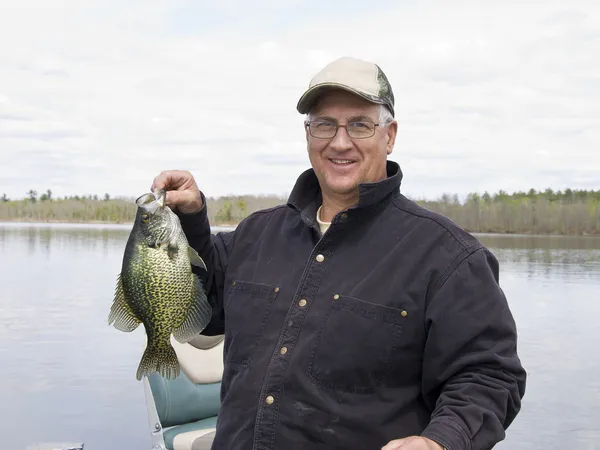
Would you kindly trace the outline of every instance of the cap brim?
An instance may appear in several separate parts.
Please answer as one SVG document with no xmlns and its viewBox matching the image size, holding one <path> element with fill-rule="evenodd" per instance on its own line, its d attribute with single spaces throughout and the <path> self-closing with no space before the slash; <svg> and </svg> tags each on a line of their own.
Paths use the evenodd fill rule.
<svg viewBox="0 0 600 450">
<path fill-rule="evenodd" d="M 304 114 L 308 113 L 321 94 L 325 91 L 335 89 L 339 89 L 347 91 L 359 96 L 368 101 L 377 104 L 386 104 L 394 115 L 393 107 L 387 102 L 379 97 L 373 95 L 356 89 L 343 84 L 328 82 L 330 83 L 322 83 L 309 88 L 300 98 L 297 105 L 297 109 L 300 114 Z"/>
</svg>

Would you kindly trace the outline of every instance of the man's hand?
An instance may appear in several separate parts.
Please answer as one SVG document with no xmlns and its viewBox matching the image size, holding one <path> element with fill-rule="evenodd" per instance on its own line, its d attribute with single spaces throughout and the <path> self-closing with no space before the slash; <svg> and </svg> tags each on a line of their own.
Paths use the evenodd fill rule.
<svg viewBox="0 0 600 450">
<path fill-rule="evenodd" d="M 382 448 L 382 450 L 444 450 L 446 449 L 434 441 L 424 437 L 414 436 L 410 437 L 391 441 Z"/>
<path fill-rule="evenodd" d="M 166 196 L 166 203 L 171 209 L 175 209 L 184 214 L 189 214 L 197 212 L 201 209 L 203 205 L 200 191 L 192 175 L 189 171 L 174 170 L 162 171 L 158 176 L 154 178 L 151 188 L 153 192 L 163 188 L 167 191 Z"/>
</svg>

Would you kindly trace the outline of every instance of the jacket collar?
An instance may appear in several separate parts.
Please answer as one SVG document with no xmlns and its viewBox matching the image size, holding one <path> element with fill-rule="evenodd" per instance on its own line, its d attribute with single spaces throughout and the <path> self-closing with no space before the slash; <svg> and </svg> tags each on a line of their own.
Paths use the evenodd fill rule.
<svg viewBox="0 0 600 450">
<path fill-rule="evenodd" d="M 287 205 L 301 212 L 304 219 L 313 224 L 316 219 L 316 212 L 322 201 L 321 189 L 314 170 L 312 168 L 303 172 L 298 178 L 288 200 Z M 351 209 L 357 209 L 366 208 L 378 204 L 390 194 L 399 190 L 403 175 L 398 163 L 387 160 L 387 178 L 379 182 L 359 184 L 359 203 Z"/>
</svg>

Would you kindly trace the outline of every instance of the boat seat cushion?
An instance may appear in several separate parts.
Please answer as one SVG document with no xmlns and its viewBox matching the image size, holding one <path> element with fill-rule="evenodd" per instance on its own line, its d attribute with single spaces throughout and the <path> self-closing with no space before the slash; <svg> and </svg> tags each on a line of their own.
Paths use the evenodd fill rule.
<svg viewBox="0 0 600 450">
<path fill-rule="evenodd" d="M 213 431 L 205 435 L 197 437 L 193 442 L 191 450 L 211 450 L 212 445 L 215 435 L 216 431 Z"/>
<path fill-rule="evenodd" d="M 210 449 L 216 428 L 217 417 L 212 417 L 203 420 L 174 427 L 164 430 L 163 436 L 167 449 L 172 450 L 203 450 L 204 448 L 199 445 L 209 442 L 208 450 Z M 193 446 L 199 438 L 198 447 Z"/>
<path fill-rule="evenodd" d="M 216 416 L 219 411 L 221 382 L 203 385 L 196 385 L 182 372 L 179 377 L 168 381 L 156 373 L 151 374 L 148 379 L 153 395 L 155 407 L 163 428 L 185 424 Z"/>
<path fill-rule="evenodd" d="M 174 440 L 174 450 L 210 450 L 215 436 L 215 429 L 205 429 L 207 430 L 191 431 L 177 435 Z"/>
<path fill-rule="evenodd" d="M 188 343 L 180 343 L 171 335 L 171 343 L 177 355 L 182 371 L 191 379 L 194 384 L 207 384 L 221 382 L 224 367 L 223 362 L 223 349 L 224 343 L 223 336 L 210 337 L 198 336 Z"/>
</svg>

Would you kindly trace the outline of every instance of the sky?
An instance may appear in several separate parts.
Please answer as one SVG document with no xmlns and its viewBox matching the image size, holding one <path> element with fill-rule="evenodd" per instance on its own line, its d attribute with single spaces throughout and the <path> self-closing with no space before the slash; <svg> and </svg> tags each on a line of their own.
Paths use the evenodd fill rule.
<svg viewBox="0 0 600 450">
<path fill-rule="evenodd" d="M 550 1 L 402 0 L 379 2 L 271 0 L 205 2 L 198 0 L 0 0 L 0 194 L 22 199 L 31 188 L 41 193 L 50 188 L 56 196 L 91 194 L 134 197 L 148 191 L 154 177 L 168 168 L 190 170 L 207 197 L 235 194 L 289 194 L 298 175 L 309 167 L 302 117 L 294 108 L 311 78 L 329 61 L 349 55 L 379 64 L 392 84 L 396 100 L 397 140 L 390 159 L 399 163 L 403 172 L 402 193 L 413 198 L 436 198 L 443 194 L 570 188 L 600 189 L 600 2 L 593 0 Z"/>
</svg>

